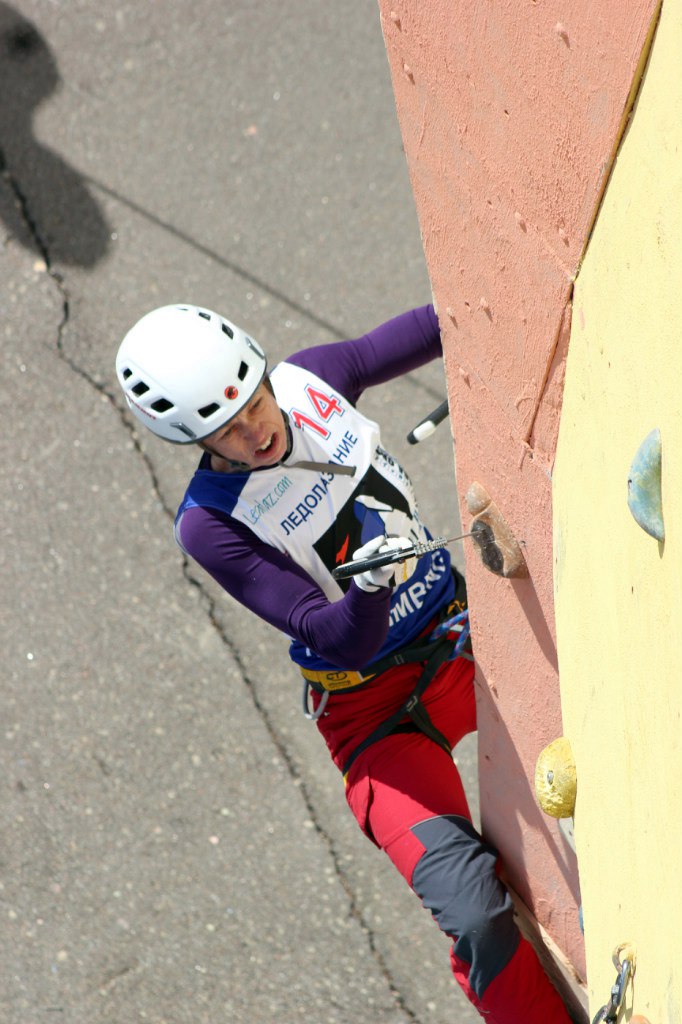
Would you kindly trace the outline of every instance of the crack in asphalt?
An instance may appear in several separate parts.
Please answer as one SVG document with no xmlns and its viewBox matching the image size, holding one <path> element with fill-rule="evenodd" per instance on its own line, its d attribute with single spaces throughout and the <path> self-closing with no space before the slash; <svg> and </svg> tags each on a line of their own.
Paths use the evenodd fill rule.
<svg viewBox="0 0 682 1024">
<path fill-rule="evenodd" d="M 420 1024 L 420 1020 L 394 982 L 389 964 L 379 948 L 374 931 L 363 911 L 348 874 L 344 871 L 340 855 L 333 837 L 321 823 L 312 794 L 267 709 L 259 698 L 256 686 L 243 660 L 238 646 L 219 621 L 216 611 L 216 603 L 199 578 L 193 575 L 189 560 L 183 555 L 183 575 L 199 595 L 210 622 L 234 661 L 254 707 L 266 729 L 273 745 L 282 759 L 318 835 L 326 847 L 338 881 L 348 902 L 349 916 L 356 922 L 364 936 L 371 954 L 397 1007 L 412 1024 Z M 97 393 L 106 398 L 130 437 L 135 453 L 142 460 L 164 514 L 173 522 L 174 512 L 164 499 L 161 484 L 152 461 L 144 449 L 121 401 L 102 383 L 96 380 L 70 357 L 64 348 L 63 335 L 70 318 L 70 298 L 64 278 L 53 266 L 48 245 L 31 213 L 30 202 L 7 165 L 0 148 L 0 172 L 14 194 L 29 232 L 61 299 L 62 315 L 56 331 L 56 349 L 60 358 Z"/>
<path fill-rule="evenodd" d="M 228 635 L 216 616 L 216 602 L 205 590 L 200 580 L 193 576 L 186 561 L 183 572 L 189 583 L 197 589 L 206 605 L 209 618 L 235 662 L 253 703 L 274 745 L 298 791 L 317 833 L 327 848 L 337 878 L 349 902 L 349 914 L 356 922 L 365 936 L 370 950 L 399 1009 L 415 1024 L 419 1024 L 419 1019 L 398 989 L 393 980 L 389 965 L 379 949 L 372 927 L 363 912 L 350 880 L 342 865 L 340 855 L 333 837 L 321 824 L 312 795 L 306 783 L 268 711 L 259 698 L 256 687 L 241 656 L 238 647 Z"/>
<path fill-rule="evenodd" d="M 100 391 L 104 390 L 67 356 L 62 345 L 63 333 L 70 317 L 70 307 L 69 296 L 62 276 L 53 267 L 48 244 L 31 212 L 30 203 L 17 178 L 12 172 L 7 162 L 4 151 L 0 148 L 0 172 L 15 198 L 25 224 L 39 254 L 44 262 L 47 275 L 55 285 L 61 300 L 62 308 L 62 316 L 57 328 L 57 351 L 71 369 L 77 373 Z"/>
</svg>

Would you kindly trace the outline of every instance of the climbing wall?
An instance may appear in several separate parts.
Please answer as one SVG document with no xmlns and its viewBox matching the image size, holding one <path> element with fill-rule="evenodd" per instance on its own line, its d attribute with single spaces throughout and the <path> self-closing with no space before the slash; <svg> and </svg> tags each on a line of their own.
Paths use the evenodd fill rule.
<svg viewBox="0 0 682 1024">
<path fill-rule="evenodd" d="M 625 1006 L 656 1024 L 678 1024 L 682 1019 L 682 969 L 677 949 L 682 913 L 680 786 L 682 782 L 682 584 L 682 538 L 678 527 L 682 520 L 682 296 L 682 2 L 665 0 L 642 86 L 577 282 L 554 484 L 556 612 L 564 731 L 571 744 L 578 777 L 575 831 L 580 867 L 592 1011 L 604 1003 L 615 977 L 610 954 L 621 943 L 631 942 L 637 958 L 634 985 Z M 664 542 L 641 527 L 628 509 L 628 479 L 634 479 L 633 458 L 652 431 L 661 435 L 660 487 Z M 655 529 L 656 491 L 653 459 L 648 466 L 650 510 L 640 521 Z"/>
<path fill-rule="evenodd" d="M 572 315 L 573 284 L 608 178 L 638 80 L 657 11 L 656 0 L 631 0 L 625 19 L 621 0 L 529 0 L 475 4 L 467 0 L 380 0 L 382 23 L 406 155 L 443 334 L 462 521 L 470 524 L 482 491 L 521 548 L 526 575 L 505 577 L 487 568 L 472 545 L 466 553 L 478 674 L 482 825 L 485 833 L 502 851 L 512 885 L 580 978 L 586 969 L 578 911 L 580 900 L 576 855 L 555 820 L 540 812 L 532 789 L 536 759 L 545 745 L 563 732 L 558 676 L 552 564 L 552 476 Z M 475 483 L 473 506 L 465 500 Z"/>
</svg>

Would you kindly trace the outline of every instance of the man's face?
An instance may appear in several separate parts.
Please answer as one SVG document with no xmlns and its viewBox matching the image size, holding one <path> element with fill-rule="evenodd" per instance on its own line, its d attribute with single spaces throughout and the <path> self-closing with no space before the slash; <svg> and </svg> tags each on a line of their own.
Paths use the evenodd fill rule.
<svg viewBox="0 0 682 1024">
<path fill-rule="evenodd" d="M 269 389 L 262 382 L 247 406 L 224 426 L 204 439 L 203 445 L 210 451 L 233 462 L 243 463 L 253 469 L 271 466 L 279 462 L 285 454 L 287 446 L 287 435 L 283 415 Z"/>
</svg>

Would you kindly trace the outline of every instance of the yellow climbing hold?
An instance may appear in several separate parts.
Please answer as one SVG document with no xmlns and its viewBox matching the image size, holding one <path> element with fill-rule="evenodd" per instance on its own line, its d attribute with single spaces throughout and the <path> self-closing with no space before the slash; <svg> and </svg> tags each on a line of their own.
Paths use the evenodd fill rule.
<svg viewBox="0 0 682 1024">
<path fill-rule="evenodd" d="M 576 798 L 577 784 L 576 768 L 569 741 L 564 737 L 560 737 L 543 749 L 538 757 L 535 775 L 535 789 L 538 802 L 545 813 L 557 819 L 566 818 L 573 816 Z"/>
</svg>

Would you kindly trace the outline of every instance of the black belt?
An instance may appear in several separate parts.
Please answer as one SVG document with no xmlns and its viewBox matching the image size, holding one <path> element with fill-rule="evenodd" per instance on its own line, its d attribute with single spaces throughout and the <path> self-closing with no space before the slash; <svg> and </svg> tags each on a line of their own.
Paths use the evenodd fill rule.
<svg viewBox="0 0 682 1024">
<path fill-rule="evenodd" d="M 357 757 L 373 744 L 393 733 L 418 730 L 426 735 L 450 754 L 451 748 L 448 739 L 433 724 L 421 700 L 423 694 L 428 686 L 432 682 L 440 668 L 451 655 L 453 646 L 452 640 L 445 635 L 439 640 L 413 645 L 377 663 L 380 667 L 378 674 L 395 665 L 425 661 L 424 668 L 414 688 L 401 706 L 372 732 L 355 748 L 347 759 L 342 770 L 345 779 Z M 403 723 L 404 716 L 409 716 L 411 723 Z"/>
</svg>

